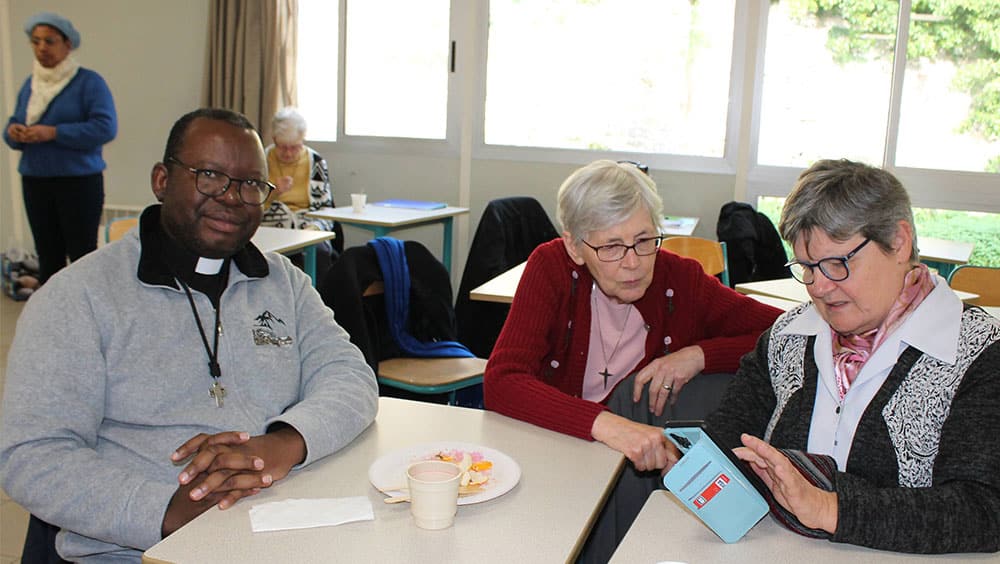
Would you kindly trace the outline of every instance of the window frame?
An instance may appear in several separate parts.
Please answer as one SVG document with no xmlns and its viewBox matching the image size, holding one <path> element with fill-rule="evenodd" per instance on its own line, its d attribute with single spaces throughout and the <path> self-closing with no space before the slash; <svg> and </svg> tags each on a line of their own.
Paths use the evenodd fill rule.
<svg viewBox="0 0 1000 564">
<path fill-rule="evenodd" d="M 337 123 L 335 140 L 317 139 L 308 139 L 311 141 L 330 145 L 340 150 L 372 153 L 377 154 L 405 154 L 418 156 L 445 157 L 458 155 L 458 122 L 455 118 L 454 102 L 458 93 L 456 76 L 458 72 L 448 72 L 448 97 L 446 114 L 445 139 L 439 139 L 360 135 L 348 135 L 345 130 L 346 102 L 346 76 L 347 12 L 349 0 L 336 0 L 338 4 L 338 30 L 337 75 Z M 456 9 L 463 4 L 457 0 L 450 0 L 450 17 L 448 42 L 452 41 L 457 25 Z"/>
<path fill-rule="evenodd" d="M 757 159 L 769 0 L 750 0 L 736 2 L 725 143 L 723 157 L 493 145 L 485 144 L 486 67 L 488 55 L 489 0 L 450 0 L 449 42 L 456 42 L 454 70 L 449 72 L 446 135 L 444 140 L 348 135 L 344 133 L 347 3 L 352 0 L 337 0 L 339 17 L 337 71 L 337 140 L 331 141 L 315 140 L 343 151 L 459 159 L 459 168 L 466 170 L 477 160 L 490 160 L 581 165 L 600 158 L 641 160 L 654 171 L 730 175 L 734 177 L 733 199 L 756 203 L 758 196 L 787 196 L 802 168 L 759 165 Z M 1000 213 L 1000 174 L 900 167 L 894 163 L 899 127 L 899 116 L 912 0 L 900 0 L 885 154 L 881 163 L 870 163 L 891 170 L 906 186 L 914 206 Z"/>
<path fill-rule="evenodd" d="M 905 77 L 907 60 L 906 53 L 908 41 L 912 0 L 900 0 L 898 16 L 896 41 L 894 50 L 885 146 L 882 163 L 868 163 L 892 171 L 906 188 L 914 207 L 992 212 L 1000 212 L 1000 175 L 992 173 L 906 167 L 896 167 L 895 160 L 899 131 L 903 81 Z M 746 196 L 748 200 L 755 203 L 758 197 L 766 196 L 787 197 L 802 170 L 798 167 L 782 167 L 757 164 L 757 143 L 759 139 L 765 50 L 769 4 L 767 0 L 754 0 L 759 10 L 756 26 L 759 32 L 755 78 L 750 135 L 750 165 L 747 176 Z M 948 190 L 941 190 L 941 186 L 948 186 Z"/>
<path fill-rule="evenodd" d="M 652 169 L 715 174 L 735 174 L 739 142 L 739 125 L 742 119 L 743 106 L 737 102 L 743 98 L 744 78 L 746 71 L 745 43 L 747 35 L 746 16 L 746 2 L 740 1 L 735 2 L 728 105 L 722 157 L 715 157 L 661 153 L 590 150 L 491 144 L 485 142 L 486 73 L 488 57 L 489 0 L 477 0 L 483 6 L 476 27 L 478 34 L 476 116 L 473 135 L 473 157 L 482 159 L 583 165 L 601 158 L 616 160 L 628 159 L 641 161 Z"/>
</svg>

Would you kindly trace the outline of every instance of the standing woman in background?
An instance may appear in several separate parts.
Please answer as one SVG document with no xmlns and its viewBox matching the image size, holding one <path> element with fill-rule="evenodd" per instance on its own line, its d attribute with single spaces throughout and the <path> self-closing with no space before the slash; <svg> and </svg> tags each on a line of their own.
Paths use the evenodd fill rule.
<svg viewBox="0 0 1000 564">
<path fill-rule="evenodd" d="M 24 29 L 30 39 L 35 58 L 32 75 L 26 80 L 17 97 L 15 110 L 4 131 L 4 140 L 11 148 L 22 152 L 18 169 L 22 177 L 24 203 L 40 264 L 40 282 L 44 282 L 66 264 L 66 259 L 73 261 L 97 248 L 97 235 L 104 198 L 104 190 L 102 146 L 114 139 L 117 132 L 117 119 L 112 95 L 104 79 L 94 71 L 80 67 L 69 53 L 80 46 L 80 34 L 68 19 L 53 13 L 43 12 L 28 18 Z"/>
<path fill-rule="evenodd" d="M 339 223 L 327 220 L 307 218 L 305 214 L 324 207 L 333 208 L 334 206 L 327 162 L 318 152 L 305 144 L 307 125 L 305 118 L 294 108 L 288 107 L 278 110 L 272 119 L 272 144 L 265 148 L 270 182 L 277 187 L 263 216 L 261 225 L 297 229 L 310 229 L 336 232 L 336 238 L 319 246 L 317 272 L 325 272 L 332 252 L 336 251 L 334 258 L 338 257 L 344 246 L 342 228 Z"/>
</svg>

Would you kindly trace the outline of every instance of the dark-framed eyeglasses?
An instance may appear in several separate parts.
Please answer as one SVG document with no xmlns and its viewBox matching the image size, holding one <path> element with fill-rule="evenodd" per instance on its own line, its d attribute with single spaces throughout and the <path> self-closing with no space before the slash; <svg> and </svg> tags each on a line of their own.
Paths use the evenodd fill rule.
<svg viewBox="0 0 1000 564">
<path fill-rule="evenodd" d="M 198 192 L 206 196 L 215 197 L 223 195 L 235 183 L 238 196 L 241 202 L 247 205 L 259 206 L 264 203 L 276 187 L 267 180 L 234 178 L 222 172 L 210 169 L 200 169 L 191 167 L 172 156 L 165 159 L 166 163 L 173 162 L 195 175 L 195 187 Z"/>
<path fill-rule="evenodd" d="M 799 282 L 806 285 L 812 285 L 815 280 L 815 267 L 819 269 L 830 281 L 837 282 L 847 279 L 851 273 L 847 262 L 871 241 L 867 238 L 846 255 L 840 256 L 823 258 L 813 263 L 796 260 L 789 261 L 784 265 L 790 269 L 794 278 Z"/>
<path fill-rule="evenodd" d="M 646 165 L 636 161 L 630 160 L 620 160 L 616 162 L 619 164 L 630 164 L 634 166 L 639 170 L 648 176 L 649 174 L 649 167 Z"/>
<path fill-rule="evenodd" d="M 637 239 L 632 245 L 618 244 L 612 244 L 597 246 L 592 245 L 586 241 L 581 239 L 584 244 L 595 251 L 597 258 L 603 262 L 614 262 L 622 260 L 630 249 L 638 256 L 646 256 L 655 254 L 657 251 L 663 238 L 662 236 Z"/>
</svg>

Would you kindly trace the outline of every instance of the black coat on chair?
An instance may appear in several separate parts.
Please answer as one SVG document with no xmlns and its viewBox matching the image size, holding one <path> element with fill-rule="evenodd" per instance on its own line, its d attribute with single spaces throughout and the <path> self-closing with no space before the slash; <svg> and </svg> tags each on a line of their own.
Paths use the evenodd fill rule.
<svg viewBox="0 0 1000 564">
<path fill-rule="evenodd" d="M 365 245 L 347 248 L 319 283 L 318 290 L 324 303 L 333 310 L 336 320 L 350 335 L 350 339 L 363 353 L 366 361 L 377 374 L 378 361 L 400 356 L 400 351 L 389 333 L 383 295 L 364 297 L 364 292 L 372 283 L 383 279 L 377 256 L 372 246 Z M 404 246 L 410 277 L 410 296 L 408 332 L 420 341 L 443 340 L 455 340 L 456 334 L 450 275 L 441 262 L 423 245 L 414 241 L 405 241 Z"/>
<path fill-rule="evenodd" d="M 717 226 L 717 239 L 726 243 L 730 284 L 785 278 L 791 277 L 790 270 L 784 266 L 788 259 L 780 237 L 774 225 L 766 215 L 757 211 L 749 204 L 741 202 L 729 202 L 721 208 Z"/>
<path fill-rule="evenodd" d="M 455 307 L 459 340 L 480 358 L 488 358 L 506 319 L 510 306 L 505 304 L 469 300 L 469 293 L 473 289 L 526 260 L 537 245 L 557 237 L 558 233 L 544 210 L 536 199 L 528 197 L 511 197 L 493 200 L 486 206 L 472 242 L 460 285 Z"/>
</svg>

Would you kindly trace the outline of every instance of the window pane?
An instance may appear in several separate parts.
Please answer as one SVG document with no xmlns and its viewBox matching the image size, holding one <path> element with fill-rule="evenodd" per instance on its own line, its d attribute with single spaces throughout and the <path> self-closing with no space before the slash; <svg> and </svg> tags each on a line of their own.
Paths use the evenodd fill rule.
<svg viewBox="0 0 1000 564">
<path fill-rule="evenodd" d="M 1000 27 L 986 10 L 991 8 L 986 3 L 969 3 L 961 7 L 954 3 L 916 3 L 914 9 L 930 12 L 911 14 L 907 69 L 903 90 L 896 164 L 902 166 L 985 172 L 1000 172 L 1000 42 L 989 43 L 988 32 L 996 33 Z"/>
<path fill-rule="evenodd" d="M 974 243 L 973 251 L 968 264 L 995 267 L 1000 267 L 1000 239 L 996 235 L 1000 230 L 1000 214 L 991 213 L 922 208 L 913 208 L 914 218 L 918 235 L 918 247 L 921 237 Z"/>
<path fill-rule="evenodd" d="M 450 41 L 449 34 L 449 0 L 354 0 L 347 3 L 346 42 L 345 133 L 351 135 L 444 139 L 446 135 Z"/>
<path fill-rule="evenodd" d="M 820 158 L 849 158 L 877 165 L 883 163 L 897 16 L 896 2 L 879 3 L 883 9 L 868 13 L 866 29 L 855 29 L 843 15 L 852 3 L 825 2 L 820 4 L 834 6 L 816 13 L 818 3 L 792 0 L 783 0 L 770 3 L 765 51 L 758 162 L 765 165 L 804 167 Z"/>
<path fill-rule="evenodd" d="M 337 75 L 339 20 L 337 3 L 324 0 L 303 0 L 299 2 L 298 39 L 296 70 L 298 106 L 308 124 L 307 138 L 312 140 L 333 141 L 337 140 L 337 120 L 338 100 Z"/>
<path fill-rule="evenodd" d="M 968 263 L 980 266 L 1000 267 L 1000 240 L 995 236 L 1000 230 L 1000 214 L 990 213 L 913 207 L 914 219 L 919 246 L 921 238 L 932 238 L 973 243 L 973 251 Z M 757 210 L 767 215 L 778 227 L 785 198 L 781 197 L 760 197 L 758 201 Z M 788 256 L 794 256 L 788 243 L 784 242 Z"/>
<path fill-rule="evenodd" d="M 485 131 L 486 144 L 681 154 L 720 157 L 724 154 L 734 15 L 734 0 L 703 2 L 652 0 L 491 0 L 490 4 Z"/>
</svg>

